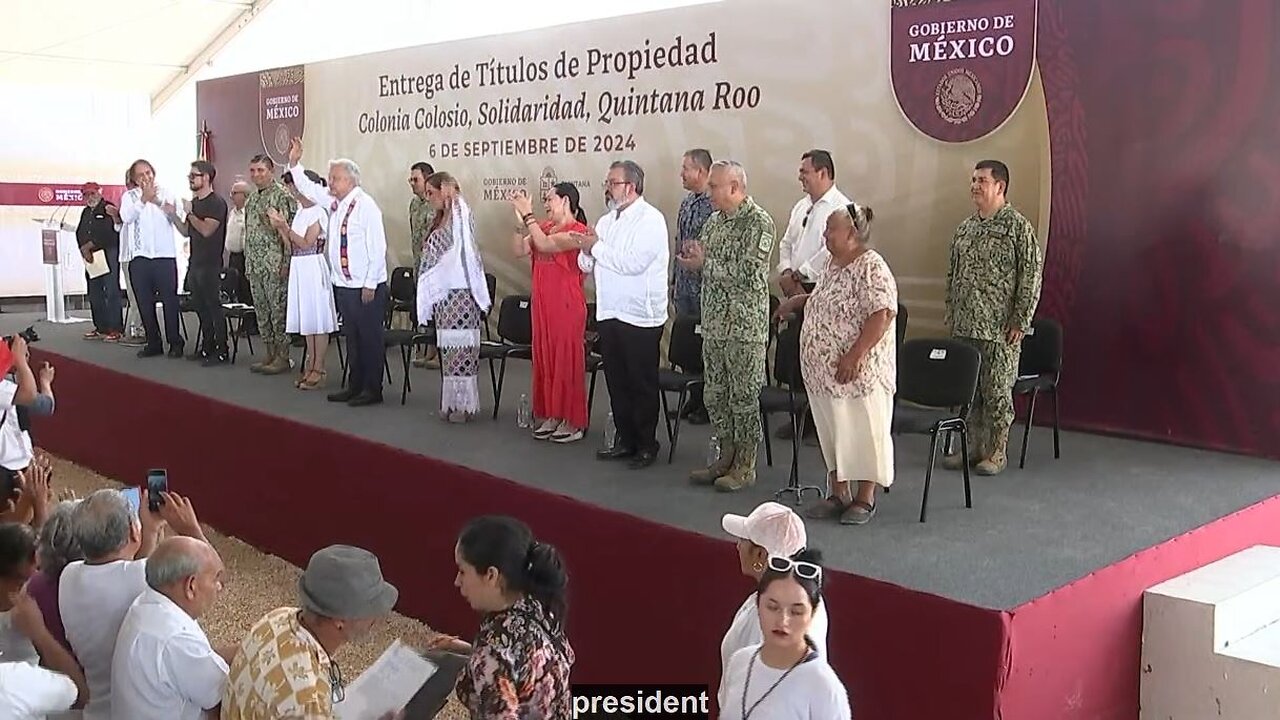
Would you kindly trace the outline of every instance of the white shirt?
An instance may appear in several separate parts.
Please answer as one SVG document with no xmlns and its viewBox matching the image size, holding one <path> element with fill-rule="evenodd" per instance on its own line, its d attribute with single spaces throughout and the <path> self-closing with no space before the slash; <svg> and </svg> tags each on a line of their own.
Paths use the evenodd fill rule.
<svg viewBox="0 0 1280 720">
<path fill-rule="evenodd" d="M 722 673 L 728 665 L 731 656 L 741 649 L 763 642 L 763 635 L 759 620 L 757 593 L 752 592 L 746 599 L 735 615 L 730 627 L 722 640 L 721 651 Z M 808 636 L 819 654 L 826 658 L 827 649 L 828 619 L 826 611 L 826 601 L 819 604 L 810 623 Z"/>
<path fill-rule="evenodd" d="M 16 662 L 0 662 L 0 720 L 42 720 L 48 714 L 69 710 L 76 701 L 78 694 L 74 681 L 62 674 L 26 663 Z"/>
<path fill-rule="evenodd" d="M 210 645 L 206 635 L 195 620 L 163 594 L 149 588 L 133 602 L 121 626 L 115 645 L 112 678 L 112 717 L 118 720 L 201 720 L 203 712 L 221 703 L 228 677 L 228 666 Z"/>
<path fill-rule="evenodd" d="M 651 328 L 664 326 L 668 318 L 668 271 L 670 255 L 666 221 L 662 213 L 641 196 L 620 212 L 610 211 L 596 222 L 595 231 L 599 239 L 589 254 L 579 253 L 578 265 L 583 272 L 594 272 L 598 321 L 616 319 L 637 327 Z"/>
<path fill-rule="evenodd" d="M 771 668 L 757 658 L 751 663 L 759 644 L 740 649 L 732 656 L 721 680 L 718 697 L 721 720 L 743 720 L 744 691 L 747 710 L 753 718 L 764 720 L 850 720 L 852 716 L 847 690 L 824 657 L 818 655 L 800 664 L 782 681 L 788 670 Z M 746 683 L 750 675 L 749 689 Z"/>
<path fill-rule="evenodd" d="M 120 214 L 123 224 L 131 226 L 130 235 L 133 257 L 158 258 L 176 258 L 177 254 L 176 230 L 161 206 L 167 202 L 175 205 L 177 212 L 181 217 L 181 208 L 175 196 L 167 190 L 157 187 L 157 201 L 161 204 L 143 202 L 141 187 L 130 190 L 122 196 Z"/>
<path fill-rule="evenodd" d="M 15 400 L 18 389 L 17 383 L 6 377 L 0 380 L 0 415 L 3 415 L 3 420 L 0 424 L 0 467 L 12 470 L 23 470 L 29 465 L 33 457 L 33 447 L 28 433 L 21 430 L 18 420 Z"/>
<path fill-rule="evenodd" d="M 111 714 L 112 664 L 117 636 L 125 616 L 134 600 L 147 589 L 145 578 L 145 560 L 118 561 L 100 565 L 87 565 L 82 561 L 73 562 L 65 568 L 59 582 L 59 607 L 67 639 L 85 674 L 90 696 L 83 715 L 86 720 L 110 720 Z"/>
<path fill-rule="evenodd" d="M 131 238 L 131 226 L 123 223 L 117 223 L 115 228 L 120 235 L 119 250 L 119 262 L 124 263 L 129 262 L 134 255 L 135 251 L 133 242 Z"/>
<path fill-rule="evenodd" d="M 329 209 L 326 250 L 332 272 L 332 282 L 335 287 L 375 289 L 387 280 L 387 244 L 381 211 L 374 199 L 358 186 L 334 206 L 335 198 L 323 187 L 311 181 L 305 174 L 305 169 L 300 162 L 289 170 L 299 192 L 320 207 Z M 341 263 L 342 225 L 345 220 L 347 224 L 348 269 L 345 273 Z M 356 206 L 348 220 L 347 212 L 353 202 Z"/>
<path fill-rule="evenodd" d="M 779 244 L 780 254 L 778 268 L 779 273 L 789 269 L 799 272 L 810 282 L 815 282 L 825 269 L 830 259 L 823 236 L 828 218 L 833 211 L 846 206 L 852 202 L 834 185 L 815 202 L 807 195 L 797 202 L 791 212 L 787 228 Z"/>
<path fill-rule="evenodd" d="M 245 209 L 230 205 L 229 210 L 226 230 L 225 243 L 226 250 L 230 253 L 244 253 Z"/>
<path fill-rule="evenodd" d="M 0 663 L 25 662 L 31 664 L 40 664 L 39 654 L 30 639 L 23 634 L 13 625 L 12 610 L 0 612 Z"/>
</svg>

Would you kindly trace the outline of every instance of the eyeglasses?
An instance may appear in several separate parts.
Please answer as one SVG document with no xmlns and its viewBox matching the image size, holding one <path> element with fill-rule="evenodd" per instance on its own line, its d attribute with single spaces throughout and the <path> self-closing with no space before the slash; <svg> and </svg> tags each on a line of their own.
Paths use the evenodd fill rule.
<svg viewBox="0 0 1280 720">
<path fill-rule="evenodd" d="M 331 687 L 331 696 L 333 704 L 344 702 L 345 696 L 345 689 L 341 669 L 336 661 L 330 660 L 329 672 Z"/>
<path fill-rule="evenodd" d="M 814 207 L 812 203 L 805 216 L 802 221 L 802 228 L 807 228 L 807 223 L 809 219 L 812 214 Z"/>
<path fill-rule="evenodd" d="M 796 561 L 785 557 L 771 556 L 768 559 L 768 568 L 772 571 L 782 573 L 790 572 L 801 579 L 822 581 L 822 568 L 816 564 L 804 561 Z"/>
</svg>

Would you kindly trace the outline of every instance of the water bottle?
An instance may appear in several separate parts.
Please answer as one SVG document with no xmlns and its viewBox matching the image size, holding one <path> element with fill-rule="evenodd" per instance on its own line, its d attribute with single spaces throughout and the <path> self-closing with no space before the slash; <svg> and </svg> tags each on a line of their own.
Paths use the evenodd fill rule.
<svg viewBox="0 0 1280 720">
<path fill-rule="evenodd" d="M 603 448 L 605 451 L 614 450 L 616 441 L 616 426 L 614 421 L 614 417 L 612 411 L 608 415 L 604 431 Z"/>
<path fill-rule="evenodd" d="M 718 435 L 713 433 L 709 439 L 707 451 L 707 466 L 709 467 L 715 464 L 720 458 L 721 449 Z"/>
<path fill-rule="evenodd" d="M 522 394 L 519 403 L 517 417 L 517 424 L 519 428 L 524 429 L 531 428 L 532 422 L 530 400 L 528 394 Z"/>
</svg>

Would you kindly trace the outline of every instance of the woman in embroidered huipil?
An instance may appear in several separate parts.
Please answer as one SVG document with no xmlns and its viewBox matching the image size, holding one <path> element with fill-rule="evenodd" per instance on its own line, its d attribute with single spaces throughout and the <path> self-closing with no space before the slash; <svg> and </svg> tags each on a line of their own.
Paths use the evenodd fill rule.
<svg viewBox="0 0 1280 720">
<path fill-rule="evenodd" d="M 549 189 L 543 200 L 548 219 L 539 222 L 533 214 L 531 198 L 521 191 L 511 201 L 517 217 L 528 232 L 515 234 L 513 248 L 517 257 L 530 257 L 532 264 L 533 414 L 544 421 L 533 430 L 533 437 L 563 444 L 581 440 L 588 422 L 587 397 L 584 379 L 587 309 L 583 286 L 584 274 L 578 265 L 579 250 L 572 234 L 590 233 L 577 188 L 566 181 Z"/>
<path fill-rule="evenodd" d="M 457 681 L 456 694 L 474 720 L 494 720 L 510 718 L 572 718 L 570 675 L 575 655 L 564 633 L 567 579 L 560 556 L 555 547 L 535 540 L 529 527 L 511 517 L 487 516 L 472 520 L 461 533 L 454 552 L 458 569 L 455 584 L 471 607 L 484 614 L 476 639 L 470 644 L 442 635 L 434 646 L 469 654 L 467 667 Z"/>
<path fill-rule="evenodd" d="M 466 422 L 479 412 L 478 370 L 482 316 L 491 306 L 482 260 L 475 238 L 474 219 L 455 178 L 441 171 L 427 178 L 427 200 L 437 211 L 424 243 L 417 287 L 418 322 L 425 323 L 434 318 L 442 371 L 441 418 L 452 422 Z"/>
<path fill-rule="evenodd" d="M 290 171 L 282 177 L 285 187 L 298 203 L 298 211 L 290 224 L 274 207 L 267 210 L 270 222 L 291 254 L 288 282 L 286 324 L 286 333 L 303 335 L 306 341 L 308 362 L 295 386 L 306 391 L 323 387 L 326 378 L 325 363 L 329 335 L 337 330 L 337 315 L 329 265 L 325 252 L 325 228 L 329 222 L 325 206 L 314 203 L 298 190 Z M 306 170 L 307 178 L 321 187 L 326 185 L 325 180 L 312 171 Z"/>
<path fill-rule="evenodd" d="M 883 257 L 869 246 L 873 213 L 869 207 L 851 204 L 830 214 L 824 235 L 831 260 L 811 293 L 794 296 L 783 303 L 777 314 L 784 317 L 803 307 L 805 311 L 800 340 L 801 368 L 828 473 L 829 497 L 804 511 L 809 518 L 838 518 L 842 524 L 866 524 L 875 513 L 875 488 L 891 486 L 894 475 L 894 455 L 890 432 L 896 386 L 896 335 L 892 330 L 897 312 L 898 296 L 895 278 Z"/>
</svg>

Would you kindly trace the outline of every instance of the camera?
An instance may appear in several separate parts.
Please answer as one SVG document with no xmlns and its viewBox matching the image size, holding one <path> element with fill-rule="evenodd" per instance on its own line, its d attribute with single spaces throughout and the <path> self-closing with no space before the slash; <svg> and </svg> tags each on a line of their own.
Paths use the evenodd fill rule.
<svg viewBox="0 0 1280 720">
<path fill-rule="evenodd" d="M 17 337 L 21 337 L 29 344 L 34 343 L 39 341 L 39 336 L 34 329 L 34 324 L 15 335 L 4 336 L 4 340 L 11 349 Z"/>
</svg>

